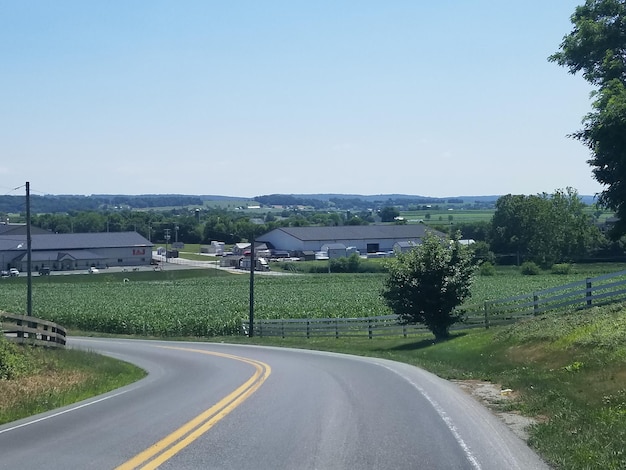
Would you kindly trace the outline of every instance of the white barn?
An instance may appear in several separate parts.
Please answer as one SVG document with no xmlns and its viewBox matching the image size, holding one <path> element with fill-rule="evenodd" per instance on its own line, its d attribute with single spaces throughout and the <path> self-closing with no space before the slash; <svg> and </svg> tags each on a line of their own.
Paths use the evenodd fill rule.
<svg viewBox="0 0 626 470">
<path fill-rule="evenodd" d="M 321 252 L 323 245 L 342 244 L 347 247 L 355 247 L 361 254 L 393 251 L 394 245 L 399 242 L 411 242 L 418 245 L 428 231 L 440 236 L 445 236 L 440 232 L 436 231 L 423 224 L 406 225 L 377 225 L 343 226 L 322 227 L 318 226 L 302 227 L 285 227 L 275 229 L 257 238 L 257 241 L 266 243 L 271 249 L 288 251 L 295 255 L 307 251 Z"/>
</svg>

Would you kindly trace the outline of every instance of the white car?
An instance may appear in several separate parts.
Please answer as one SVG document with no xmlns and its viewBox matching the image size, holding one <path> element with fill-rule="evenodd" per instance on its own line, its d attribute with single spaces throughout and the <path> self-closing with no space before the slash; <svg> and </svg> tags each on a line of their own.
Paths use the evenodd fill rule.
<svg viewBox="0 0 626 470">
<path fill-rule="evenodd" d="M 16 268 L 10 268 L 9 273 L 10 276 L 12 277 L 16 277 L 20 275 L 20 271 Z"/>
<path fill-rule="evenodd" d="M 88 270 L 88 273 L 91 274 L 95 274 L 99 273 L 99 270 L 98 269 L 94 267 L 90 267 Z"/>
</svg>

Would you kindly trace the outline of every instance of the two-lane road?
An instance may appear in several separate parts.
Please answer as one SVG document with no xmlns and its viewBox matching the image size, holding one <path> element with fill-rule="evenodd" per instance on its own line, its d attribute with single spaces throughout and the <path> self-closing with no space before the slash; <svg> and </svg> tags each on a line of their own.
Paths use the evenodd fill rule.
<svg viewBox="0 0 626 470">
<path fill-rule="evenodd" d="M 107 354 L 136 364 L 150 372 L 147 378 L 129 386 L 79 404 L 0 427 L 0 468 L 45 469 L 89 468 L 240 469 L 538 469 L 547 468 L 535 454 L 499 420 L 454 385 L 418 368 L 385 360 L 301 350 L 206 343 L 70 338 L 69 345 Z"/>
</svg>

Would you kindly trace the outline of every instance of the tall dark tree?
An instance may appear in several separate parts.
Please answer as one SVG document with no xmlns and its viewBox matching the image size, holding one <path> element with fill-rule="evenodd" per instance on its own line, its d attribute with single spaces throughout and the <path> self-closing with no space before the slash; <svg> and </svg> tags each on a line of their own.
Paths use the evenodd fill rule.
<svg viewBox="0 0 626 470">
<path fill-rule="evenodd" d="M 387 206 L 380 210 L 380 215 L 382 223 L 383 222 L 393 222 L 396 216 L 397 218 L 400 214 L 399 212 L 395 207 L 391 206 Z"/>
<path fill-rule="evenodd" d="M 571 33 L 565 36 L 560 46 L 560 51 L 552 55 L 549 59 L 569 69 L 572 74 L 581 73 L 585 80 L 598 88 L 592 95 L 593 99 L 592 110 L 583 120 L 583 129 L 571 135 L 590 149 L 592 156 L 588 161 L 595 179 L 606 188 L 599 194 L 599 202 L 606 207 L 615 211 L 619 219 L 612 232 L 613 237 L 617 238 L 626 233 L 626 0 L 587 0 L 584 5 L 578 6 L 570 19 L 574 27 Z"/>
</svg>

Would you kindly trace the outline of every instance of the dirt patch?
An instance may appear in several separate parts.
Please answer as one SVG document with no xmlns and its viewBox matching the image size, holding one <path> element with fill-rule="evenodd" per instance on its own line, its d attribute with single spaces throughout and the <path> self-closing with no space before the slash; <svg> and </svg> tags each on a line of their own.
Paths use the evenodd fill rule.
<svg viewBox="0 0 626 470">
<path fill-rule="evenodd" d="M 537 424 L 538 420 L 524 416 L 514 411 L 507 410 L 514 401 L 518 399 L 518 394 L 514 390 L 504 389 L 499 385 L 488 382 L 476 380 L 451 380 L 457 385 L 476 399 L 482 403 L 504 422 L 514 433 L 525 441 L 529 439 L 528 428 L 532 425 Z"/>
</svg>

